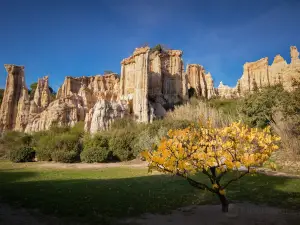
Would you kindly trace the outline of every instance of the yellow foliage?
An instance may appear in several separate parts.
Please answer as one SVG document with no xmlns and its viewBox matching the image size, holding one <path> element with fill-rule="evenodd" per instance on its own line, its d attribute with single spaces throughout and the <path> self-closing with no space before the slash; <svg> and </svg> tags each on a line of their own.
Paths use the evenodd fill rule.
<svg viewBox="0 0 300 225">
<path fill-rule="evenodd" d="M 225 189 L 220 189 L 219 192 L 221 195 L 225 195 L 226 191 L 225 193 Z"/>
<path fill-rule="evenodd" d="M 269 159 L 271 153 L 278 149 L 277 143 L 280 139 L 279 137 L 272 135 L 269 127 L 262 130 L 255 128 L 250 128 L 240 122 L 235 122 L 225 127 L 217 128 L 213 127 L 211 121 L 208 121 L 207 124 L 191 125 L 190 127 L 183 129 L 170 130 L 167 137 L 162 139 L 156 148 L 150 151 L 142 153 L 142 156 L 146 158 L 151 168 L 155 168 L 161 171 L 187 176 L 204 170 L 208 170 L 213 167 L 216 168 L 218 173 L 230 170 L 235 170 L 243 166 L 250 170 L 250 167 L 260 166 L 264 162 Z"/>
<path fill-rule="evenodd" d="M 215 189 L 219 188 L 218 184 L 214 184 L 211 186 Z"/>
</svg>

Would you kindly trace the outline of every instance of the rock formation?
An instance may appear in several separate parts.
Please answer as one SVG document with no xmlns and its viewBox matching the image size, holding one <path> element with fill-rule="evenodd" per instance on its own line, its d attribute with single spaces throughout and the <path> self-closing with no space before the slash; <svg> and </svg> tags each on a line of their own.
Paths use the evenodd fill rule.
<svg viewBox="0 0 300 225">
<path fill-rule="evenodd" d="M 287 64 L 283 57 L 279 55 L 276 55 L 271 66 L 268 63 L 268 58 L 266 57 L 259 60 L 255 62 L 248 62 L 244 64 L 244 69 L 243 73 L 241 77 L 238 81 L 236 87 L 231 89 L 228 87 L 226 87 L 226 92 L 223 86 L 221 86 L 221 90 L 218 90 L 220 97 L 225 97 L 229 92 L 233 93 L 236 91 L 237 94 L 232 96 L 235 97 L 243 96 L 247 93 L 254 91 L 255 89 L 259 90 L 259 89 L 281 83 L 286 90 L 292 90 L 292 84 L 294 79 L 300 79 L 300 65 L 299 52 L 295 46 L 291 46 L 290 49 L 291 63 Z"/>
<path fill-rule="evenodd" d="M 57 99 L 49 104 L 49 106 L 43 111 L 34 115 L 30 118 L 24 132 L 34 132 L 38 131 L 47 130 L 52 126 L 50 125 L 56 124 L 62 126 L 71 126 L 75 125 L 78 121 L 84 121 L 84 117 L 85 117 L 82 99 L 75 95 L 74 95 L 67 98 L 63 98 Z"/>
<path fill-rule="evenodd" d="M 28 91 L 25 84 L 24 71 L 24 66 L 20 66 L 7 64 L 6 63 L 5 68 L 8 74 L 7 76 L 5 92 L 4 91 L 3 99 L 0 110 L 0 131 L 11 130 L 21 130 L 24 126 L 28 119 L 29 109 L 29 100 Z"/>
<path fill-rule="evenodd" d="M 188 87 L 190 88 L 194 88 L 196 96 L 201 97 L 208 99 L 212 98 L 212 97 L 217 95 L 216 88 L 215 90 L 213 78 L 210 73 L 206 73 L 204 67 L 198 64 L 189 64 L 187 67 L 186 73 L 188 78 Z"/>
<path fill-rule="evenodd" d="M 118 99 L 118 93 L 119 79 L 117 74 L 108 74 L 103 76 L 99 75 L 88 77 L 73 77 L 67 76 L 63 84 L 59 89 L 57 93 L 56 100 L 51 103 L 44 111 L 31 117 L 25 131 L 28 132 L 46 130 L 50 128 L 51 124 L 55 124 L 69 126 L 74 126 L 77 122 L 82 121 L 91 122 L 86 118 L 89 118 L 90 111 L 91 111 L 98 100 L 114 101 Z M 87 131 L 89 131 L 90 127 L 89 125 L 85 125 Z"/>
<path fill-rule="evenodd" d="M 236 87 L 234 88 L 227 86 L 229 85 L 224 85 L 222 81 L 221 81 L 218 87 L 217 88 L 217 92 L 218 90 L 217 96 L 221 96 L 222 98 L 231 99 L 237 97 L 238 95 Z"/>
<path fill-rule="evenodd" d="M 171 106 L 177 103 L 182 102 L 187 99 L 187 85 L 185 75 L 183 72 L 182 51 L 176 50 L 168 50 L 154 51 L 148 47 L 138 48 L 134 51 L 133 55 L 128 58 L 124 59 L 121 63 L 120 99 L 129 101 L 130 111 L 136 120 L 142 122 L 150 122 L 152 117 L 161 117 L 164 112 L 166 111 L 161 108 L 173 107 Z"/>
<path fill-rule="evenodd" d="M 107 130 L 115 119 L 128 116 L 140 122 L 151 122 L 155 119 L 163 117 L 168 109 L 172 108 L 176 104 L 182 103 L 188 100 L 188 88 L 194 88 L 197 96 L 209 99 L 215 96 L 226 98 L 233 98 L 241 96 L 256 89 L 260 89 L 264 87 L 282 83 L 286 90 L 291 90 L 293 79 L 300 79 L 300 66 L 299 53 L 296 47 L 290 47 L 291 63 L 287 63 L 280 55 L 276 55 L 271 65 L 268 64 L 268 58 L 263 58 L 255 62 L 248 62 L 244 64 L 243 73 L 236 86 L 232 88 L 221 82 L 218 88 L 214 88 L 214 82 L 210 73 L 206 73 L 202 65 L 190 64 L 184 72 L 181 50 L 168 50 L 156 48 L 152 49 L 148 47 L 136 48 L 132 55 L 121 62 L 121 77 L 114 73 L 103 75 L 76 77 L 67 76 L 58 91 L 55 100 L 51 102 L 48 80 L 48 76 L 39 79 L 33 100 L 30 101 L 25 83 L 23 66 L 5 65 L 8 74 L 3 99 L 0 110 L 0 131 L 13 130 L 32 132 L 50 129 L 53 124 L 72 126 L 80 121 L 85 121 L 85 130 L 94 133 L 100 130 Z"/>
<path fill-rule="evenodd" d="M 127 106 L 126 102 L 122 102 L 108 101 L 104 99 L 100 99 L 94 106 L 86 117 L 85 122 L 85 130 L 88 131 L 93 134 L 99 131 L 105 130 L 109 129 L 112 123 L 115 119 L 122 118 L 127 114 Z"/>
<path fill-rule="evenodd" d="M 48 80 L 48 76 L 46 76 L 41 79 L 38 79 L 37 87 L 34 94 L 34 98 L 31 102 L 30 107 L 30 114 L 42 112 L 50 103 L 51 96 L 50 95 L 49 85 Z"/>
</svg>

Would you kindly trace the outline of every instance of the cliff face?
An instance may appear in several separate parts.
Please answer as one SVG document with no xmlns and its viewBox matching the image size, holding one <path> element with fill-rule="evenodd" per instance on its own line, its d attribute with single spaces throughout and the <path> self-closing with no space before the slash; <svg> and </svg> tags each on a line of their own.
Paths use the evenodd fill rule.
<svg viewBox="0 0 300 225">
<path fill-rule="evenodd" d="M 26 132 L 45 130 L 49 129 L 51 125 L 55 123 L 59 125 L 72 126 L 81 121 L 86 121 L 85 130 L 90 131 L 91 127 L 92 117 L 89 116 L 91 111 L 99 99 L 100 100 L 114 101 L 118 100 L 119 80 L 118 76 L 115 74 L 102 75 L 104 76 L 99 75 L 88 77 L 79 77 L 75 78 L 70 76 L 66 77 L 64 82 L 57 92 L 56 100 L 51 103 L 47 108 L 37 115 L 32 116 L 26 128 Z"/>
<path fill-rule="evenodd" d="M 76 77 L 67 76 L 59 89 L 55 100 L 51 103 L 48 76 L 39 79 L 33 100 L 30 101 L 25 83 L 23 66 L 5 65 L 7 73 L 6 87 L 3 96 L 0 112 L 0 131 L 13 130 L 32 132 L 46 130 L 53 124 L 72 126 L 80 121 L 85 121 L 85 130 L 94 133 L 100 130 L 108 129 L 114 120 L 128 115 L 140 122 L 151 122 L 156 118 L 162 118 L 168 110 L 176 104 L 185 102 L 188 98 L 188 88 L 194 88 L 197 96 L 209 99 L 215 96 L 226 98 L 235 98 L 257 89 L 276 84 L 281 82 L 286 90 L 291 90 L 293 79 L 300 79 L 300 66 L 299 53 L 296 47 L 290 47 L 291 63 L 287 63 L 280 55 L 276 55 L 271 65 L 268 65 L 268 58 L 263 58 L 255 62 L 248 62 L 244 64 L 243 73 L 236 86 L 232 88 L 222 83 L 216 89 L 211 74 L 205 72 L 203 66 L 196 64 L 189 64 L 184 72 L 181 50 L 153 50 L 148 47 L 136 48 L 132 55 L 121 62 L 121 78 L 116 74 Z"/>
<path fill-rule="evenodd" d="M 292 90 L 292 83 L 294 79 L 300 79 L 300 67 L 299 52 L 295 46 L 290 46 L 291 63 L 287 65 L 287 63 L 282 56 L 276 55 L 271 65 L 269 65 L 267 57 L 261 59 L 255 62 L 249 62 L 245 63 L 243 69 L 243 73 L 241 77 L 238 81 L 236 87 L 232 88 L 222 86 L 218 88 L 219 96 L 222 97 L 228 97 L 228 93 L 237 93 L 235 94 L 229 94 L 233 97 L 237 97 L 242 96 L 249 92 L 251 92 L 256 89 L 260 89 L 264 87 L 270 86 L 281 83 L 286 90 Z"/>
<path fill-rule="evenodd" d="M 30 108 L 30 114 L 33 114 L 42 112 L 50 103 L 50 93 L 48 80 L 48 76 L 46 76 L 41 79 L 38 79 L 37 87 L 35 91 L 33 100 L 31 101 Z"/>
<path fill-rule="evenodd" d="M 156 117 L 163 117 L 166 111 L 164 109 L 175 104 L 186 100 L 187 96 L 187 86 L 185 74 L 183 72 L 182 51 L 177 50 L 153 51 L 148 47 L 138 48 L 134 51 L 133 55 L 125 59 L 121 63 L 120 99 L 128 101 L 130 113 L 131 111 L 138 122 L 149 122 Z"/>
<path fill-rule="evenodd" d="M 223 97 L 221 98 L 231 99 L 237 97 L 238 97 L 237 88 L 232 88 L 227 85 L 224 85 L 221 81 L 217 89 L 217 95 Z"/>
<path fill-rule="evenodd" d="M 28 91 L 25 84 L 24 73 L 24 67 L 15 65 L 5 64 L 5 68 L 8 74 L 7 76 L 6 85 L 0 110 L 0 131 L 11 130 L 21 130 L 25 126 L 28 119 L 29 109 L 29 100 Z"/>
</svg>

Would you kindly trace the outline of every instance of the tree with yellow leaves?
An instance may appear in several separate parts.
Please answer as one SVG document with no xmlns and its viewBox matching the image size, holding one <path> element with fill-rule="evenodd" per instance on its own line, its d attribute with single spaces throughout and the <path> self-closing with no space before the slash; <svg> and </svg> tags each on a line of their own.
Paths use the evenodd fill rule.
<svg viewBox="0 0 300 225">
<path fill-rule="evenodd" d="M 193 186 L 199 189 L 207 190 L 217 195 L 222 203 L 222 212 L 228 212 L 229 203 L 225 195 L 225 191 L 229 184 L 252 172 L 259 166 L 269 158 L 272 152 L 278 149 L 277 142 L 281 139 L 271 134 L 270 127 L 260 130 L 256 128 L 250 128 L 240 122 L 235 122 L 226 127 L 218 128 L 213 128 L 209 120 L 207 124 L 192 125 L 184 129 L 170 130 L 167 135 L 152 150 L 141 153 L 149 163 L 149 170 L 155 169 L 162 172 L 174 174 L 184 178 Z M 200 172 L 205 174 L 211 182 L 211 186 L 204 183 L 199 182 L 191 177 Z M 222 178 L 230 171 L 237 171 L 238 176 L 225 182 L 221 182 Z"/>
</svg>

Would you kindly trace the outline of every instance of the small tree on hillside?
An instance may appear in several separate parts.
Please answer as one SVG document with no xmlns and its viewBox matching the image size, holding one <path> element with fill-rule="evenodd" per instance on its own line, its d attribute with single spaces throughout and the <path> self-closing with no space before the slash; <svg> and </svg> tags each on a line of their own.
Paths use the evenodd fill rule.
<svg viewBox="0 0 300 225">
<path fill-rule="evenodd" d="M 142 154 L 149 163 L 149 170 L 155 169 L 159 171 L 176 175 L 185 178 L 190 184 L 196 188 L 209 191 L 217 195 L 222 203 L 222 212 L 228 212 L 229 203 L 225 195 L 225 191 L 229 184 L 241 178 L 251 172 L 255 171 L 253 167 L 259 166 L 269 158 L 272 152 L 279 148 L 276 143 L 280 138 L 271 134 L 269 127 L 262 130 L 247 127 L 239 122 L 233 123 L 227 127 L 221 128 L 213 128 L 209 121 L 207 125 L 191 126 L 184 129 L 170 130 L 167 137 L 163 138 L 159 144 L 151 151 L 147 151 Z M 191 176 L 200 172 L 206 175 L 211 184 L 202 183 L 192 178 Z M 222 182 L 222 178 L 230 171 L 236 171 L 238 175 L 228 181 Z M 241 171 L 241 167 L 246 168 Z"/>
</svg>

